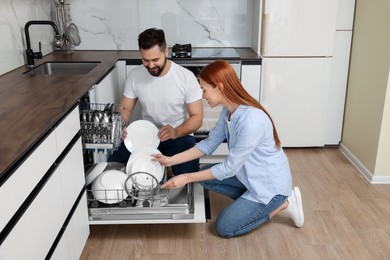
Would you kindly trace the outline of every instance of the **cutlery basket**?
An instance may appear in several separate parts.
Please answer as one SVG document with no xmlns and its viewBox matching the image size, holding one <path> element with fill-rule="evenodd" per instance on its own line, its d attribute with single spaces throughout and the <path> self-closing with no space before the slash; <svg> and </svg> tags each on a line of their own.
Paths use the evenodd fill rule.
<svg viewBox="0 0 390 260">
<path fill-rule="evenodd" d="M 82 103 L 80 105 L 80 111 L 81 131 L 83 147 L 86 149 L 108 149 L 112 151 L 117 149 L 121 143 L 121 139 L 123 124 L 121 113 L 117 112 L 117 106 L 114 104 L 83 103 Z"/>
</svg>

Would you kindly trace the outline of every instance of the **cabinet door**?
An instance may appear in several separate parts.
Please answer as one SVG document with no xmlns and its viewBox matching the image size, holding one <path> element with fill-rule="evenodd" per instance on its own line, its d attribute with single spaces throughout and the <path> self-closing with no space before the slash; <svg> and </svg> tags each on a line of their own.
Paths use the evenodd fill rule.
<svg viewBox="0 0 390 260">
<path fill-rule="evenodd" d="M 60 176 L 56 170 L 32 203 L 9 234 L 0 247 L 0 259 L 44 259 L 52 245 L 65 220 L 63 212 Z"/>
<path fill-rule="evenodd" d="M 121 98 L 123 95 L 125 84 L 127 76 L 126 65 L 126 61 L 122 60 L 121 60 L 117 62 L 116 65 L 118 72 L 118 85 L 119 97 Z"/>
<path fill-rule="evenodd" d="M 58 170 L 61 176 L 61 185 L 63 197 L 64 212 L 64 216 L 67 217 L 85 183 L 84 170 L 83 160 L 81 139 L 79 139 L 74 145 L 67 155 L 58 167 Z"/>
<path fill-rule="evenodd" d="M 51 259 L 59 260 L 66 259 L 79 259 L 85 244 L 88 238 L 89 232 L 89 225 L 88 216 L 87 201 L 85 193 L 79 202 L 79 203 L 61 239 L 52 255 Z"/>
<path fill-rule="evenodd" d="M 119 88 L 119 85 L 118 70 L 116 66 L 109 72 L 111 73 L 107 74 L 97 85 L 96 83 L 95 87 L 96 103 L 106 104 L 109 103 L 117 103 L 120 101 L 121 95 Z"/>
<path fill-rule="evenodd" d="M 0 192 L 0 203 L 1 207 L 0 222 L 0 229 L 1 231 L 10 220 L 22 204 L 55 161 L 57 157 L 55 133 L 54 132 L 49 135 L 12 175 L 1 187 Z"/>
<path fill-rule="evenodd" d="M 262 74 L 261 103 L 268 111 L 273 119 L 283 146 L 288 147 L 324 146 L 324 139 L 326 112 L 326 106 L 328 101 L 329 83 L 332 62 L 331 58 L 269 58 L 263 59 Z"/>
<path fill-rule="evenodd" d="M 325 139 L 325 143 L 329 145 L 338 145 L 341 140 L 342 127 L 343 121 L 345 100 L 347 84 L 350 52 L 351 47 L 352 31 L 337 31 L 335 41 L 335 50 L 332 62 L 332 72 L 329 93 L 329 101 L 327 107 L 326 134 Z"/>
<path fill-rule="evenodd" d="M 79 115 L 80 115 L 78 106 L 76 106 L 73 110 L 57 127 L 55 131 L 56 135 L 57 147 L 57 154 L 60 155 L 65 148 L 70 142 L 74 137 L 76 134 L 80 129 L 80 122 Z"/>
<path fill-rule="evenodd" d="M 336 28 L 337 0 L 291 0 L 287 1 L 281 0 L 264 0 L 264 5 L 262 22 L 261 51 L 263 56 L 285 56 L 294 57 L 301 56 L 332 56 L 333 52 L 334 33 Z"/>
<path fill-rule="evenodd" d="M 129 122 L 129 124 L 133 122 L 142 118 L 142 111 L 141 106 L 139 102 L 137 102 L 132 112 Z M 126 67 L 126 71 L 127 77 L 131 71 L 132 70 L 140 65 L 127 65 Z"/>
<path fill-rule="evenodd" d="M 261 69 L 261 65 L 242 65 L 241 70 L 241 82 L 244 87 L 248 93 L 258 101 L 259 101 L 260 97 L 260 85 Z"/>
<path fill-rule="evenodd" d="M 338 8 L 337 15 L 336 30 L 352 30 L 353 28 L 354 13 L 355 7 L 355 0 L 338 0 Z"/>
</svg>

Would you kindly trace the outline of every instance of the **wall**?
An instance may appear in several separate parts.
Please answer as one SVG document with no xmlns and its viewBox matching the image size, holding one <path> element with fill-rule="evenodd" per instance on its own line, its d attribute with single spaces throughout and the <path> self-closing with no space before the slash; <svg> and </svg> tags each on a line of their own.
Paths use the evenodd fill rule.
<svg viewBox="0 0 390 260">
<path fill-rule="evenodd" d="M 25 51 L 24 26 L 27 21 L 32 20 L 51 20 L 51 10 L 52 0 L 0 0 L 0 33 L 1 37 L 0 44 L 0 75 L 25 64 Z M 30 27 L 31 45 L 34 51 L 38 51 L 38 42 L 42 41 L 42 49 L 43 55 L 53 51 L 51 43 L 53 33 L 53 29 L 46 25 L 43 26 L 39 25 Z"/>
<path fill-rule="evenodd" d="M 74 49 L 86 50 L 90 49 L 101 50 L 105 49 L 132 50 L 138 49 L 137 42 L 137 37 L 139 33 L 148 28 L 153 27 L 161 28 L 165 30 L 168 45 L 172 46 L 176 43 L 191 43 L 196 47 L 252 47 L 252 43 L 258 43 L 257 36 L 252 33 L 258 31 L 258 25 L 253 26 L 254 7 L 259 8 L 260 0 L 246 0 L 242 1 L 230 0 L 201 0 L 197 1 L 187 0 L 166 0 L 162 1 L 156 0 L 116 0 L 112 1 L 104 0 L 64 0 L 70 7 L 70 12 L 72 20 L 78 27 L 81 38 L 81 44 Z M 25 64 L 25 55 L 24 24 L 30 20 L 55 20 L 54 10 L 58 0 L 1 0 L 0 5 L 0 32 L 1 36 L 0 47 L 0 75 Z M 33 51 L 38 51 L 38 42 L 42 41 L 42 51 L 45 55 L 53 50 L 52 46 L 53 34 L 51 27 L 47 26 L 31 26 L 30 31 Z"/>
<path fill-rule="evenodd" d="M 390 49 L 390 34 L 388 33 L 390 22 L 390 3 L 388 0 L 366 1 L 356 1 L 356 6 L 354 30 L 346 104 L 342 141 L 343 146 L 350 152 L 367 172 L 372 181 L 385 182 L 390 182 L 390 162 L 389 158 L 390 150 L 390 131 L 389 127 L 390 121 L 390 91 L 389 87 Z"/>
<path fill-rule="evenodd" d="M 79 27 L 82 43 L 75 49 L 112 49 L 131 50 L 138 49 L 137 38 L 139 33 L 148 28 L 153 27 L 161 28 L 165 31 L 168 45 L 172 46 L 176 43 L 190 43 L 196 47 L 251 47 L 252 41 L 252 17 L 254 2 L 258 4 L 259 0 L 247 0 L 243 1 L 229 0 L 201 0 L 197 1 L 187 0 L 138 0 L 134 1 L 124 0 L 109 1 L 105 0 L 66 0 L 70 4 L 72 20 Z"/>
</svg>

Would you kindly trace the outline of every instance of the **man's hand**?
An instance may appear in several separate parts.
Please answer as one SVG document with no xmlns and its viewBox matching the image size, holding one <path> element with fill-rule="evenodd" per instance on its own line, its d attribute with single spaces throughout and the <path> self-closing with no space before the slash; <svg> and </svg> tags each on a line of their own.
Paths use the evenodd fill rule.
<svg viewBox="0 0 390 260">
<path fill-rule="evenodd" d="M 179 135 L 176 129 L 170 125 L 166 125 L 161 128 L 160 129 L 157 135 L 160 140 L 161 141 L 165 141 L 171 139 L 175 139 L 180 136 Z"/>
<path fill-rule="evenodd" d="M 127 134 L 127 129 L 125 128 L 123 128 L 122 135 L 121 137 L 123 141 L 124 140 L 127 138 L 128 132 Z"/>
</svg>

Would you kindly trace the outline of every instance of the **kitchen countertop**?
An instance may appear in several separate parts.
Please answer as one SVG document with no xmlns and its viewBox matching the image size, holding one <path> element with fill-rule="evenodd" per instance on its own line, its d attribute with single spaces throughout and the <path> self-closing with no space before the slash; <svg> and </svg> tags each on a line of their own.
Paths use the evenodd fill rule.
<svg viewBox="0 0 390 260">
<path fill-rule="evenodd" d="M 27 75 L 22 73 L 32 68 L 22 66 L 0 76 L 0 172 L 0 186 L 6 181 L 21 161 L 29 155 L 42 140 L 46 136 L 77 102 L 89 89 L 108 73 L 118 60 L 126 60 L 141 59 L 138 50 L 116 51 L 97 51 L 77 51 L 71 54 L 60 52 L 53 52 L 36 61 L 35 66 L 48 61 L 96 61 L 101 62 L 87 74 L 79 75 Z M 241 58 L 248 61 L 261 59 L 256 53 L 249 48 L 235 48 Z"/>
</svg>

